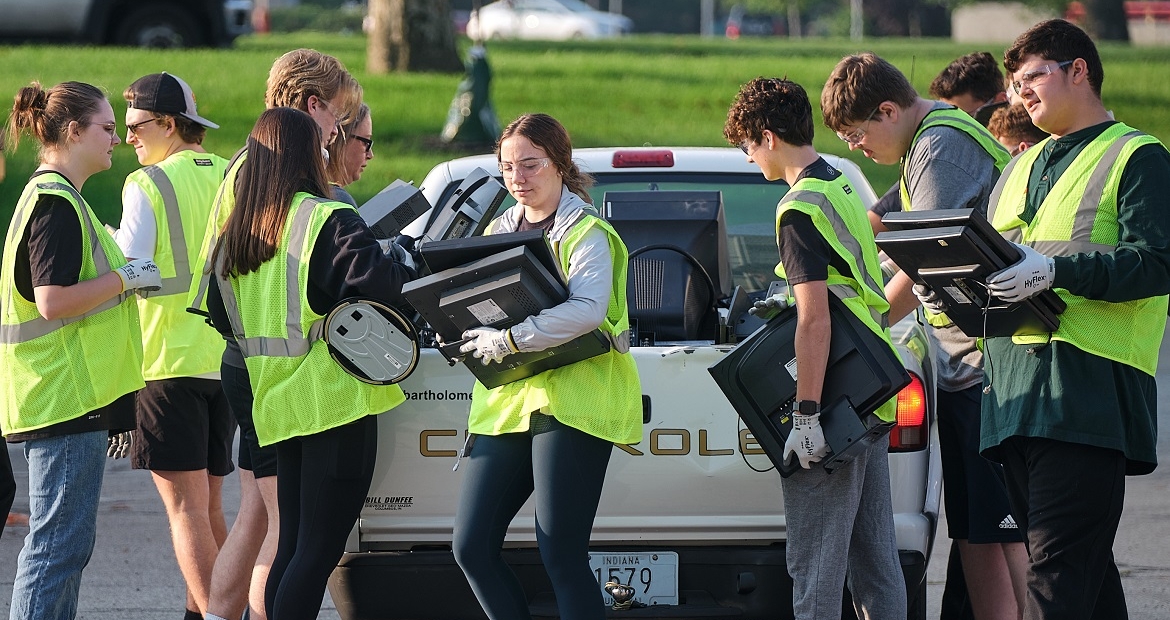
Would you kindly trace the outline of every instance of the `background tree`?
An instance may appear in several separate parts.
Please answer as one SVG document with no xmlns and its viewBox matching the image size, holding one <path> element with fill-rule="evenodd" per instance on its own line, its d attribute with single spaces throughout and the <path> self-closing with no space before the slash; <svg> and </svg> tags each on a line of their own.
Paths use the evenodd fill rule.
<svg viewBox="0 0 1170 620">
<path fill-rule="evenodd" d="M 384 74 L 390 71 L 407 72 L 428 71 L 461 72 L 464 68 L 456 50 L 454 29 L 448 0 L 369 0 L 370 31 L 367 46 L 367 71 L 372 74 Z"/>
</svg>

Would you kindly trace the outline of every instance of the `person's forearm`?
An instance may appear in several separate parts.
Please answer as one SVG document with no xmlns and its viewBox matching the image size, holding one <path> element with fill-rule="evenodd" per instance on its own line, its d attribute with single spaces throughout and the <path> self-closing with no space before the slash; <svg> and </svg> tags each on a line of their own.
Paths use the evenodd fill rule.
<svg viewBox="0 0 1170 620">
<path fill-rule="evenodd" d="M 34 287 L 34 297 L 39 312 L 46 320 L 54 320 L 70 318 L 82 315 L 122 292 L 123 286 L 121 279 L 114 271 L 95 278 L 67 286 L 48 285 Z"/>
<path fill-rule="evenodd" d="M 885 294 L 890 307 L 888 321 L 890 325 L 894 325 L 903 318 L 916 310 L 920 303 L 918 299 L 913 292 L 913 280 L 903 271 L 894 275 L 885 288 Z"/>
<path fill-rule="evenodd" d="M 828 290 L 824 281 L 795 284 L 793 288 L 797 309 L 797 325 L 794 345 L 797 363 L 797 382 L 796 399 L 820 402 L 828 358 L 831 333 L 828 304 Z"/>
</svg>

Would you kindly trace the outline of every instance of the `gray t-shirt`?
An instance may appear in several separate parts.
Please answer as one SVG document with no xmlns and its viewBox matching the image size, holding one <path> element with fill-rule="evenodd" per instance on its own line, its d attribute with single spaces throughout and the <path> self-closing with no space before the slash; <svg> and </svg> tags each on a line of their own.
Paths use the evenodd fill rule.
<svg viewBox="0 0 1170 620">
<path fill-rule="evenodd" d="M 994 159 L 972 138 L 956 128 L 935 126 L 925 130 L 910 147 L 903 170 L 910 198 L 910 209 L 915 211 L 972 208 L 986 214 L 990 194 L 999 176 Z M 965 335 L 957 326 L 930 329 L 936 342 L 935 363 L 938 388 L 954 392 L 982 383 L 982 353 L 976 348 L 976 339 Z M 945 109 L 953 106 L 939 103 L 931 109 Z"/>
</svg>

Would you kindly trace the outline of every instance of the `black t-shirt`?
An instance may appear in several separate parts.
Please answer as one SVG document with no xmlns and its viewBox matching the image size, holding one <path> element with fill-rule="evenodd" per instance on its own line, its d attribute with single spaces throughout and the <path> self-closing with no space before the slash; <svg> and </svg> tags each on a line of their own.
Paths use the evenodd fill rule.
<svg viewBox="0 0 1170 620">
<path fill-rule="evenodd" d="M 351 210 L 336 210 L 326 219 L 315 243 L 309 262 L 307 298 L 313 311 L 324 316 L 338 302 L 351 297 L 360 297 L 378 300 L 398 308 L 410 308 L 401 294 L 402 286 L 417 276 L 414 270 L 384 254 L 374 235 L 358 213 Z M 224 363 L 239 368 L 245 367 L 242 355 L 234 339 L 218 286 L 213 282 L 208 290 L 207 305 L 212 325 L 224 336 L 228 343 L 223 359 Z"/>
<path fill-rule="evenodd" d="M 553 214 L 538 222 L 531 222 L 527 220 L 527 218 L 522 216 L 516 232 L 520 232 L 532 230 L 542 230 L 547 234 L 550 232 L 555 222 L 556 213 L 554 210 Z"/>
<path fill-rule="evenodd" d="M 816 228 L 810 216 L 797 210 L 789 210 L 782 216 L 778 235 L 780 256 L 789 285 L 818 281 L 825 281 L 828 277 L 828 267 L 831 263 L 840 273 L 849 273 L 848 263 L 834 252 L 828 243 Z M 840 171 L 832 167 L 822 157 L 801 172 L 797 179 L 812 178 L 827 181 L 833 181 L 841 175 Z"/>
<path fill-rule="evenodd" d="M 81 223 L 71 203 L 60 196 L 45 195 L 40 197 L 29 215 L 29 222 L 24 235 L 17 246 L 15 264 L 13 268 L 14 281 L 18 294 L 27 301 L 35 303 L 33 289 L 41 285 L 70 286 L 79 283 L 82 260 L 82 238 Z M 6 436 L 7 441 L 14 442 L 100 430 L 113 430 L 118 432 L 135 428 L 134 393 L 119 398 L 111 404 L 68 421 L 26 433 L 16 433 Z"/>
</svg>

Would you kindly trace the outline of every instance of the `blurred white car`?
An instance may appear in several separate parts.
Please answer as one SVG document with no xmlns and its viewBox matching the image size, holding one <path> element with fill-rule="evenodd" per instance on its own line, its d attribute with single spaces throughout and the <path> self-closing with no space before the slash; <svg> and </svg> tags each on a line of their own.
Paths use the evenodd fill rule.
<svg viewBox="0 0 1170 620">
<path fill-rule="evenodd" d="M 472 13 L 467 25 L 467 33 L 470 37 L 479 39 L 510 38 L 563 40 L 570 39 L 594 39 L 620 36 L 633 30 L 633 23 L 631 19 L 622 15 L 599 11 L 579 0 L 501 0 L 487 5 Z"/>
</svg>

